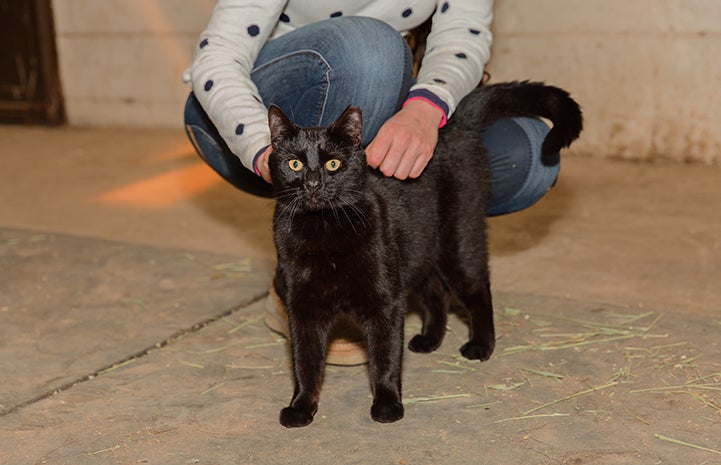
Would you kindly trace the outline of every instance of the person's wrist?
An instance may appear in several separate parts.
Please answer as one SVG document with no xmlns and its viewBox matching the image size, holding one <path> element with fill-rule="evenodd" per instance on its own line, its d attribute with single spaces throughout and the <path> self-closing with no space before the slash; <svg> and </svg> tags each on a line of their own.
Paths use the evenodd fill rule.
<svg viewBox="0 0 721 465">
<path fill-rule="evenodd" d="M 422 88 L 413 90 L 409 93 L 404 104 L 404 108 L 410 102 L 417 101 L 421 101 L 437 108 L 442 114 L 442 118 L 438 127 L 439 128 L 443 127 L 447 122 L 449 111 L 449 106 L 445 101 L 429 90 Z"/>
<path fill-rule="evenodd" d="M 442 127 L 445 121 L 445 114 L 438 106 L 422 98 L 414 98 L 406 101 L 403 108 L 409 111 L 413 112 L 413 114 L 422 119 L 424 123 L 428 122 L 428 125 L 437 128 Z"/>
<path fill-rule="evenodd" d="M 422 98 L 417 98 L 406 101 L 403 108 L 411 112 L 415 115 L 423 120 L 423 122 L 435 128 L 439 128 L 445 120 L 445 114 L 438 106 Z"/>
<path fill-rule="evenodd" d="M 254 170 L 256 174 L 264 179 L 267 183 L 272 183 L 268 164 L 268 160 L 269 156 L 272 151 L 272 146 L 268 145 L 264 150 L 259 151 L 255 158 L 254 163 Z"/>
</svg>

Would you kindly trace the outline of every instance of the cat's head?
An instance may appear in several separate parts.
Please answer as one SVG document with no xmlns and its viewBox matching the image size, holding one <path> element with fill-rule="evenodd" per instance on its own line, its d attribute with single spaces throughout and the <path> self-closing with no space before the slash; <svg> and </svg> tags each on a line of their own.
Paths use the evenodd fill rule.
<svg viewBox="0 0 721 465">
<path fill-rule="evenodd" d="M 296 125 L 276 106 L 271 106 L 268 111 L 271 140 L 273 149 L 269 158 L 269 167 L 277 201 L 281 203 L 294 204 L 294 208 L 316 211 L 341 207 L 355 203 L 362 196 L 368 169 L 361 141 L 362 116 L 359 108 L 350 105 L 333 124 L 325 127 L 303 128 Z"/>
</svg>

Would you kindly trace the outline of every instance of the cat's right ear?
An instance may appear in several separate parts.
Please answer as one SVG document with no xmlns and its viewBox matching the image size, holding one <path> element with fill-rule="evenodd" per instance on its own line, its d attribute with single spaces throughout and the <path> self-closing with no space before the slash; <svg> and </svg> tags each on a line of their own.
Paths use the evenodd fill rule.
<svg viewBox="0 0 721 465">
<path fill-rule="evenodd" d="M 268 110 L 268 119 L 271 136 L 271 143 L 274 147 L 279 142 L 293 137 L 297 134 L 299 127 L 292 122 L 277 106 L 271 105 Z"/>
</svg>

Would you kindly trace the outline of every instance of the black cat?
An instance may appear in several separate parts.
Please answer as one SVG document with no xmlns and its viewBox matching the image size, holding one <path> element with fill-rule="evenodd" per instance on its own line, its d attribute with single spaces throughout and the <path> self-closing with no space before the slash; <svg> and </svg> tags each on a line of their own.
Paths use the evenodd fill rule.
<svg viewBox="0 0 721 465">
<path fill-rule="evenodd" d="M 367 165 L 361 142 L 361 111 L 351 106 L 329 127 L 300 128 L 288 119 L 277 106 L 269 108 L 269 118 L 273 149 L 269 162 L 277 201 L 274 217 L 274 240 L 279 257 L 274 286 L 288 310 L 295 388 L 290 405 L 280 412 L 280 423 L 289 428 L 311 424 L 317 409 L 323 376 L 329 332 L 337 317 L 349 317 L 359 324 L 367 346 L 373 402 L 370 415 L 378 422 L 393 422 L 403 418 L 404 410 L 401 400 L 401 374 L 407 295 L 412 290 L 421 298 L 423 325 L 421 333 L 410 339 L 409 350 L 428 353 L 438 348 L 443 340 L 451 295 L 455 295 L 470 314 L 470 340 L 459 349 L 467 359 L 487 360 L 494 350 L 495 338 L 489 277 L 485 214 L 490 187 L 489 164 L 481 139 L 481 130 L 499 119 L 517 116 L 544 116 L 555 123 L 543 144 L 543 159 L 550 159 L 579 136 L 582 127 L 580 107 L 563 90 L 539 83 L 515 82 L 478 87 L 461 102 L 449 123 L 440 132 L 435 155 L 419 179 L 403 181 L 387 178 Z"/>
</svg>

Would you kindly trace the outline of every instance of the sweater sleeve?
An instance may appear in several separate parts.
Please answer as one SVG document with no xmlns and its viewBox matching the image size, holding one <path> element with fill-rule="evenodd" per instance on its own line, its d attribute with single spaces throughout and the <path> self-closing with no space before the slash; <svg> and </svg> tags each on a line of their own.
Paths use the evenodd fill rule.
<svg viewBox="0 0 721 465">
<path fill-rule="evenodd" d="M 493 0 L 439 0 L 436 11 L 432 19 L 432 27 L 426 42 L 426 51 L 418 75 L 416 84 L 411 88 L 408 99 L 421 98 L 429 101 L 443 110 L 447 118 L 451 116 L 457 105 L 482 79 L 484 67 L 490 58 L 490 49 L 492 38 L 490 27 L 493 15 Z"/>
<path fill-rule="evenodd" d="M 267 120 L 267 111 L 250 76 L 255 61 L 262 47 L 270 36 L 278 21 L 287 0 L 265 0 L 261 2 L 249 0 L 219 0 L 213 10 L 209 23 L 201 35 L 186 79 L 191 86 L 196 97 L 230 149 L 240 160 L 245 167 L 252 170 L 255 155 L 271 143 Z"/>
</svg>

